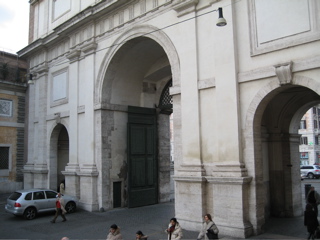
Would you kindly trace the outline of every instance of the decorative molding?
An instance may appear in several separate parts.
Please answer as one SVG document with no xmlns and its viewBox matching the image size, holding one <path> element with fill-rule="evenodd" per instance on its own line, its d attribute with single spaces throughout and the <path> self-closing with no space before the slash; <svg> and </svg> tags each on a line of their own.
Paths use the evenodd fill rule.
<svg viewBox="0 0 320 240">
<path fill-rule="evenodd" d="M 198 89 L 200 90 L 210 88 L 214 88 L 215 86 L 215 78 L 211 78 L 209 79 L 199 80 L 198 83 Z"/>
<path fill-rule="evenodd" d="M 107 110 L 112 111 L 127 112 L 128 110 L 128 106 L 126 105 L 114 104 L 106 103 L 102 103 L 100 104 L 96 104 L 94 107 L 95 112 L 97 110 Z"/>
<path fill-rule="evenodd" d="M 202 177 L 194 176 L 179 176 L 175 175 L 171 177 L 173 178 L 173 179 L 178 182 L 205 182 L 207 181 L 205 177 L 201 176 Z"/>
<path fill-rule="evenodd" d="M 74 50 L 70 52 L 66 55 L 66 58 L 68 58 L 70 62 L 71 63 L 72 63 L 79 60 L 80 54 L 81 56 L 81 51 L 77 49 L 75 50 Z"/>
<path fill-rule="evenodd" d="M 240 83 L 243 82 L 251 81 L 260 79 L 273 77 L 277 76 L 275 71 L 274 66 L 266 66 L 268 67 L 264 67 L 244 72 L 238 74 L 238 79 Z M 305 59 L 294 61 L 292 63 L 292 73 L 309 70 L 313 69 L 320 68 L 320 55 L 313 57 Z M 284 65 L 286 63 L 284 63 L 275 65 L 276 66 L 280 65 Z"/>
<path fill-rule="evenodd" d="M 60 113 L 55 113 L 54 116 L 55 114 L 55 118 L 56 124 L 60 124 L 61 122 L 61 120 Z"/>
<path fill-rule="evenodd" d="M 177 16 L 180 17 L 182 16 L 196 11 L 196 5 L 198 4 L 199 0 L 176 0 L 174 4 L 173 5 L 173 9 L 177 12 Z"/>
<path fill-rule="evenodd" d="M 215 165 L 212 170 L 212 176 L 220 178 L 220 177 L 225 178 L 232 177 L 230 178 L 239 177 L 247 177 L 248 175 L 248 173 L 244 163 L 230 162 L 223 162 L 225 163 L 217 164 Z"/>
<path fill-rule="evenodd" d="M 252 177 L 215 177 L 207 176 L 206 179 L 209 183 L 220 184 L 226 185 L 233 184 L 237 184 L 241 185 L 244 184 L 248 184 L 252 181 Z"/>
<path fill-rule="evenodd" d="M 172 86 L 171 88 L 170 86 L 169 92 L 170 90 L 170 95 L 177 95 L 181 94 L 181 87 L 179 86 Z"/>
<path fill-rule="evenodd" d="M 289 63 L 277 64 L 279 65 L 274 65 L 275 71 L 276 74 L 278 78 L 281 85 L 290 84 L 292 83 L 292 62 L 287 62 Z"/>
<path fill-rule="evenodd" d="M 78 176 L 85 176 L 92 177 L 96 177 L 100 174 L 99 173 L 95 164 L 83 164 L 80 168 L 80 172 L 77 173 Z"/>
<path fill-rule="evenodd" d="M 85 105 L 80 105 L 82 106 L 78 106 L 77 111 L 78 114 L 83 113 L 85 113 Z"/>
<path fill-rule="evenodd" d="M 33 68 L 31 72 L 33 75 L 34 79 L 38 79 L 43 76 L 46 76 L 48 74 L 49 70 L 49 68 L 47 62 L 44 62 L 43 64 L 36 66 L 38 67 Z"/>
<path fill-rule="evenodd" d="M 85 55 L 89 55 L 90 54 L 95 53 L 96 47 L 97 49 L 98 44 L 94 42 L 87 44 L 82 47 L 81 48 L 81 49 Z"/>
</svg>

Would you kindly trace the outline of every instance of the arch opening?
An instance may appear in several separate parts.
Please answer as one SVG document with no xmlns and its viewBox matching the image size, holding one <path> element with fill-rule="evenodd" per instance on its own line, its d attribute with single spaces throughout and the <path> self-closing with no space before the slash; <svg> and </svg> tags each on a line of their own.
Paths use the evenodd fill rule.
<svg viewBox="0 0 320 240">
<path fill-rule="evenodd" d="M 57 191 L 60 191 L 60 182 L 65 181 L 65 177 L 62 173 L 65 169 L 69 161 L 69 137 L 68 132 L 65 126 L 61 124 L 57 124 L 53 130 L 51 135 L 50 142 L 50 174 L 49 172 L 50 179 L 49 184 L 51 189 L 57 189 Z"/>
<path fill-rule="evenodd" d="M 102 172 L 103 185 L 102 194 L 104 208 L 109 208 L 129 206 L 134 207 L 169 201 L 172 196 L 170 185 L 170 116 L 161 112 L 157 107 L 163 91 L 172 79 L 171 65 L 163 47 L 153 39 L 145 37 L 138 37 L 128 41 L 120 47 L 109 62 L 102 85 L 101 103 L 105 105 L 107 109 L 100 112 L 102 137 L 109 140 L 102 143 L 102 169 L 109 169 Z M 155 123 L 151 125 L 150 114 L 154 115 Z M 145 189 L 155 189 L 152 194 Z M 146 195 L 151 196 L 152 200 L 145 198 Z"/>
<path fill-rule="evenodd" d="M 265 221 L 271 217 L 290 217 L 301 216 L 303 212 L 303 201 L 301 189 L 300 166 L 299 144 L 300 140 L 299 127 L 300 121 L 305 112 L 311 107 L 320 103 L 320 96 L 312 90 L 306 87 L 295 85 L 286 85 L 279 88 L 275 88 L 260 101 L 256 109 L 253 121 L 253 128 L 254 163 L 250 167 L 249 160 L 247 163 L 248 171 L 254 173 L 255 179 L 255 187 L 256 205 L 262 206 L 256 214 L 264 212 L 261 217 L 257 216 L 257 225 L 263 227 Z"/>
</svg>

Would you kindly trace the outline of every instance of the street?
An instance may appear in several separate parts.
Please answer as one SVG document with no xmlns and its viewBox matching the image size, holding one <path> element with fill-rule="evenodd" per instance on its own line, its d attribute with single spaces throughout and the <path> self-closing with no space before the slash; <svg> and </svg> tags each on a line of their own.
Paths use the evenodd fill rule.
<svg viewBox="0 0 320 240">
<path fill-rule="evenodd" d="M 26 220 L 21 217 L 16 217 L 4 211 L 4 201 L 0 201 L 0 229 L 1 235 L 0 239 L 51 239 L 60 240 L 64 235 L 72 239 L 106 239 L 110 225 L 114 223 L 120 227 L 124 239 L 135 239 L 135 232 L 141 230 L 144 234 L 149 235 L 148 240 L 159 239 L 166 239 L 167 237 L 164 231 L 167 226 L 169 219 L 174 216 L 174 203 L 169 203 L 160 204 L 136 208 L 121 208 L 103 212 L 89 212 L 79 209 L 74 214 L 66 214 L 67 222 L 61 222 L 63 218 L 59 217 L 54 225 L 50 221 L 55 213 L 43 214 L 32 220 Z M 306 235 L 306 230 L 303 224 L 303 217 L 295 218 L 276 218 L 269 219 L 265 225 L 265 229 L 266 233 L 258 236 L 250 237 L 250 239 L 273 238 L 281 236 L 285 236 L 293 238 L 299 237 L 304 238 Z M 320 180 L 316 179 L 304 179 L 301 183 L 302 196 L 303 200 L 303 208 L 305 205 L 304 200 L 305 184 L 311 184 L 320 194 Z M 184 235 L 184 239 L 196 239 L 199 232 L 195 232 L 183 230 Z M 219 237 L 226 239 L 223 235 Z"/>
<path fill-rule="evenodd" d="M 135 239 L 135 232 L 141 230 L 145 235 L 149 235 L 149 239 L 166 239 L 167 235 L 164 231 L 171 217 L 174 217 L 174 203 L 168 203 L 160 204 L 137 208 L 124 208 L 103 212 L 88 212 L 78 209 L 75 213 L 66 215 L 67 221 L 62 223 L 62 217 L 58 217 L 56 223 L 49 223 L 53 217 L 53 213 L 40 215 L 35 220 L 26 220 L 21 217 L 17 217 L 5 212 L 3 202 L 0 205 L 0 229 L 1 235 L 0 239 L 52 239 L 59 240 L 63 237 L 66 236 L 72 239 L 106 239 L 109 228 L 113 223 L 117 224 L 120 228 L 124 239 Z M 194 232 L 184 231 L 185 238 L 196 239 L 198 233 Z"/>
</svg>

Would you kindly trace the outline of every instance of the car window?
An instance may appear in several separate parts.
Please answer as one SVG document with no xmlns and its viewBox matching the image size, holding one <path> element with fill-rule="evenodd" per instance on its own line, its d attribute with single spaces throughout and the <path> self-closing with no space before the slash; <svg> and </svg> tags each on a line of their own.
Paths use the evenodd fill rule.
<svg viewBox="0 0 320 240">
<path fill-rule="evenodd" d="M 45 199 L 45 196 L 43 191 L 38 191 L 40 192 L 34 192 L 33 196 L 33 200 Z"/>
<path fill-rule="evenodd" d="M 320 169 L 320 167 L 319 166 L 315 166 L 316 169 Z"/>
<path fill-rule="evenodd" d="M 22 194 L 17 192 L 13 192 L 15 193 L 12 193 L 9 197 L 10 200 L 17 200 Z"/>
<path fill-rule="evenodd" d="M 307 169 L 315 169 L 311 166 L 308 166 Z"/>
<path fill-rule="evenodd" d="M 56 198 L 57 193 L 53 191 L 45 191 L 47 198 Z"/>
<path fill-rule="evenodd" d="M 26 193 L 25 200 L 32 200 L 32 193 L 31 192 L 27 194 Z"/>
</svg>

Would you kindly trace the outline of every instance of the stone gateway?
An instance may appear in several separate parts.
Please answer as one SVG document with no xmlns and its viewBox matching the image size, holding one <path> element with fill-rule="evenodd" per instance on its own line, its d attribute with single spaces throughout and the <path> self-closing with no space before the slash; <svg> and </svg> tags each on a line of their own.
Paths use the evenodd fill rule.
<svg viewBox="0 0 320 240">
<path fill-rule="evenodd" d="M 30 43 L 18 53 L 29 61 L 34 84 L 29 85 L 28 144 L 28 160 L 24 167 L 24 188 L 45 187 L 55 189 L 65 179 L 65 193 L 80 197 L 80 207 L 89 211 L 105 210 L 120 207 L 135 207 L 166 202 L 172 199 L 172 181 L 174 181 L 175 216 L 184 229 L 199 230 L 205 213 L 210 213 L 219 228 L 219 234 L 242 238 L 262 234 L 265 221 L 271 216 L 282 217 L 301 216 L 303 212 L 300 182 L 298 129 L 301 118 L 310 107 L 320 103 L 320 54 L 319 1 L 315 0 L 238 0 L 61 0 L 30 0 Z M 218 8 L 222 8 L 227 25 L 217 26 Z M 174 171 L 170 173 L 174 161 Z"/>
</svg>

